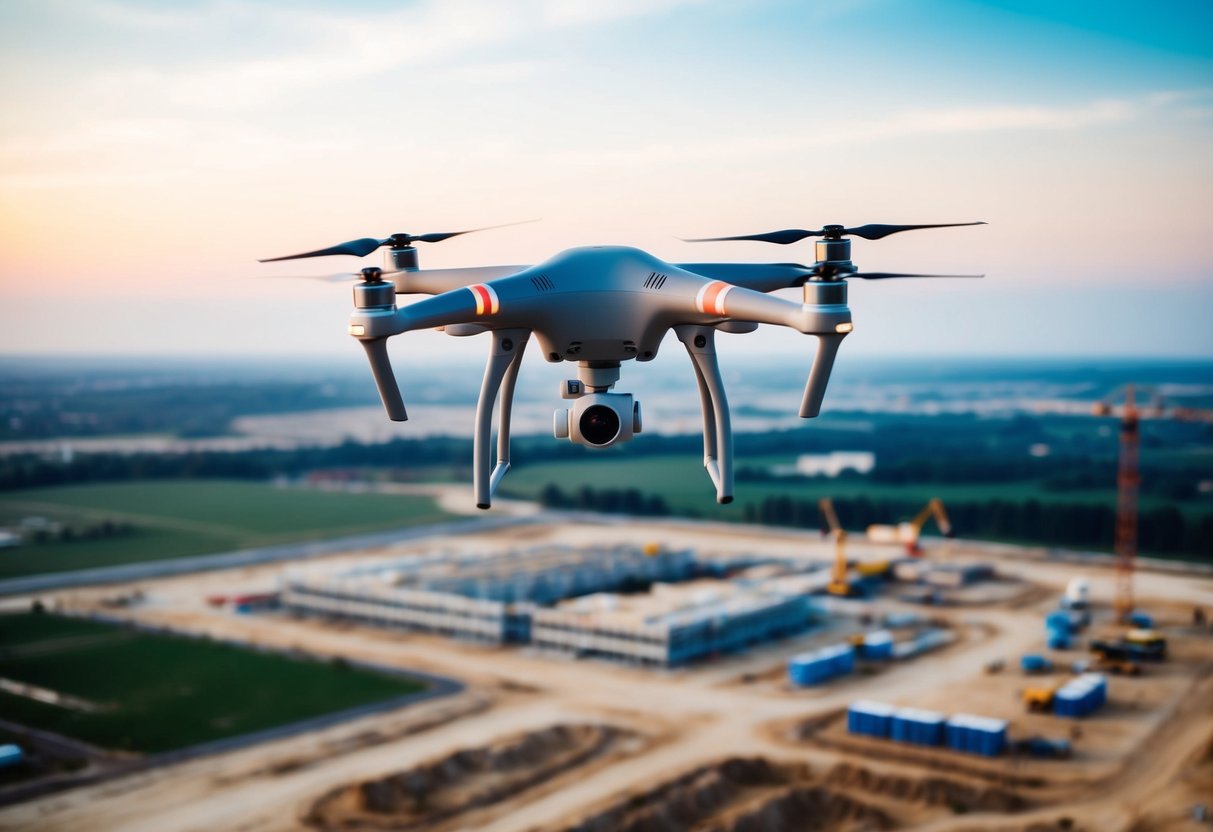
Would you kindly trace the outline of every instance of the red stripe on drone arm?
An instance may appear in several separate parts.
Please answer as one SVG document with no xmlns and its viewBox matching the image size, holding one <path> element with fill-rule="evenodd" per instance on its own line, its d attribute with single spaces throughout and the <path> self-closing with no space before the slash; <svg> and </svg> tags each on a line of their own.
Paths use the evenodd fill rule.
<svg viewBox="0 0 1213 832">
<path fill-rule="evenodd" d="M 474 297 L 477 315 L 482 315 L 489 311 L 491 306 L 489 295 L 484 286 L 479 284 L 475 284 L 467 287 Z"/>
</svg>

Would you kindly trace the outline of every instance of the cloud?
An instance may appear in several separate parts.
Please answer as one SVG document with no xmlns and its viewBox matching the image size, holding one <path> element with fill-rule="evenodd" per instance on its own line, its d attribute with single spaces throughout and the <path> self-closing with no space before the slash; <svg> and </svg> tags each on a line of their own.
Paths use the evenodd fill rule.
<svg viewBox="0 0 1213 832">
<path fill-rule="evenodd" d="M 91 82 L 94 92 L 111 98 L 138 95 L 155 100 L 215 108 L 246 108 L 314 87 L 327 88 L 404 67 L 436 62 L 506 43 L 525 36 L 569 28 L 595 26 L 642 16 L 655 16 L 697 0 L 524 0 L 512 4 L 489 0 L 429 0 L 392 11 L 322 12 L 284 8 L 252 2 L 226 2 L 174 13 L 136 9 L 115 0 L 91 0 L 86 9 L 103 22 L 143 29 L 196 28 L 195 38 L 207 39 L 205 33 L 268 32 L 288 42 L 267 46 L 267 54 L 165 70 L 159 66 L 98 73 Z M 477 60 L 473 54 L 465 71 L 472 72 Z"/>
</svg>

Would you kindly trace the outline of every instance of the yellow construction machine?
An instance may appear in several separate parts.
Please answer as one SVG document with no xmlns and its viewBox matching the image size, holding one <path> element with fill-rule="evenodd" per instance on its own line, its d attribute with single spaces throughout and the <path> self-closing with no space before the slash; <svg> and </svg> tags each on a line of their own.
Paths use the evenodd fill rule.
<svg viewBox="0 0 1213 832">
<path fill-rule="evenodd" d="M 1037 687 L 1030 687 L 1022 690 L 1022 700 L 1027 710 L 1034 712 L 1047 712 L 1051 710 L 1056 692 L 1068 679 L 1062 678 L 1050 684 Z"/>
<path fill-rule="evenodd" d="M 831 499 L 822 497 L 819 501 L 819 508 L 828 526 L 828 533 L 834 537 L 835 543 L 835 557 L 831 582 L 827 586 L 827 590 L 830 594 L 843 597 L 854 595 L 855 590 L 848 580 L 848 566 L 845 555 L 845 545 L 847 533 L 841 526 Z"/>
<path fill-rule="evenodd" d="M 942 501 L 938 498 L 932 498 L 920 512 L 911 521 L 899 523 L 897 526 L 876 524 L 868 526 L 866 534 L 869 540 L 878 543 L 898 543 L 904 545 L 911 556 L 919 556 L 923 553 L 917 542 L 922 530 L 928 520 L 934 518 L 941 534 L 947 537 L 952 537 L 952 527 Z"/>
</svg>

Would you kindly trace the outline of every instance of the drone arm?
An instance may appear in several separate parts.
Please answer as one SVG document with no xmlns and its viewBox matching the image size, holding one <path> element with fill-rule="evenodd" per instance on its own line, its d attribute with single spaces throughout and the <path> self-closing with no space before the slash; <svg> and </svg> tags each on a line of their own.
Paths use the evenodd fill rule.
<svg viewBox="0 0 1213 832">
<path fill-rule="evenodd" d="M 733 285 L 764 293 L 800 286 L 814 273 L 812 269 L 798 264 L 736 263 L 692 263 L 679 265 L 680 269 L 711 279 L 720 280 Z"/>
<path fill-rule="evenodd" d="M 852 328 L 850 311 L 846 304 L 846 283 L 839 282 L 809 282 L 804 285 L 804 304 L 797 304 L 788 300 L 739 287 L 732 287 L 715 295 L 719 300 L 715 311 L 729 319 L 787 326 L 803 333 L 818 336 L 818 348 L 803 397 L 799 415 L 803 418 L 815 418 L 819 413 L 835 358 L 841 341 Z"/>
<path fill-rule="evenodd" d="M 529 267 L 520 265 L 503 265 L 440 269 L 408 269 L 391 273 L 385 276 L 390 278 L 395 287 L 397 294 L 423 294 L 436 295 L 466 287 L 470 284 L 474 284 L 516 274 Z"/>
<path fill-rule="evenodd" d="M 733 502 L 732 443 L 731 420 L 714 344 L 715 330 L 711 327 L 686 325 L 675 327 L 676 335 L 684 344 L 692 361 L 699 389 L 704 419 L 705 468 L 716 488 L 718 503 L 727 504 Z"/>
<path fill-rule="evenodd" d="M 509 468 L 509 410 L 512 404 L 514 386 L 529 332 L 521 329 L 503 329 L 491 333 L 490 352 L 477 406 L 474 440 L 474 483 L 476 506 L 482 509 L 488 509 L 497 486 Z M 491 439 L 492 413 L 499 389 L 503 392 L 500 428 L 498 436 L 498 457 L 496 466 L 490 471 L 489 447 Z"/>
<path fill-rule="evenodd" d="M 386 344 L 387 338 L 404 332 L 456 323 L 473 321 L 484 315 L 492 315 L 497 309 L 498 302 L 495 290 L 483 284 L 463 288 L 432 297 L 399 309 L 395 306 L 395 287 L 389 283 L 359 283 L 354 290 L 355 310 L 350 319 L 349 333 L 363 343 L 378 390 L 390 420 L 405 421 L 407 416 L 402 397 L 389 360 Z"/>
</svg>

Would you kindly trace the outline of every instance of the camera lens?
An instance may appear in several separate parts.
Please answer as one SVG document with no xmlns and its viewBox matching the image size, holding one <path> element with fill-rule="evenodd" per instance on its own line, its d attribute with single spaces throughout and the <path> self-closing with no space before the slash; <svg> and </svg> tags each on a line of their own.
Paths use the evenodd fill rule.
<svg viewBox="0 0 1213 832">
<path fill-rule="evenodd" d="M 602 446 L 609 445 L 620 433 L 620 420 L 618 414 L 610 407 L 600 404 L 595 404 L 587 408 L 582 414 L 579 421 L 579 426 L 582 437 L 588 442 L 594 445 Z"/>
</svg>

